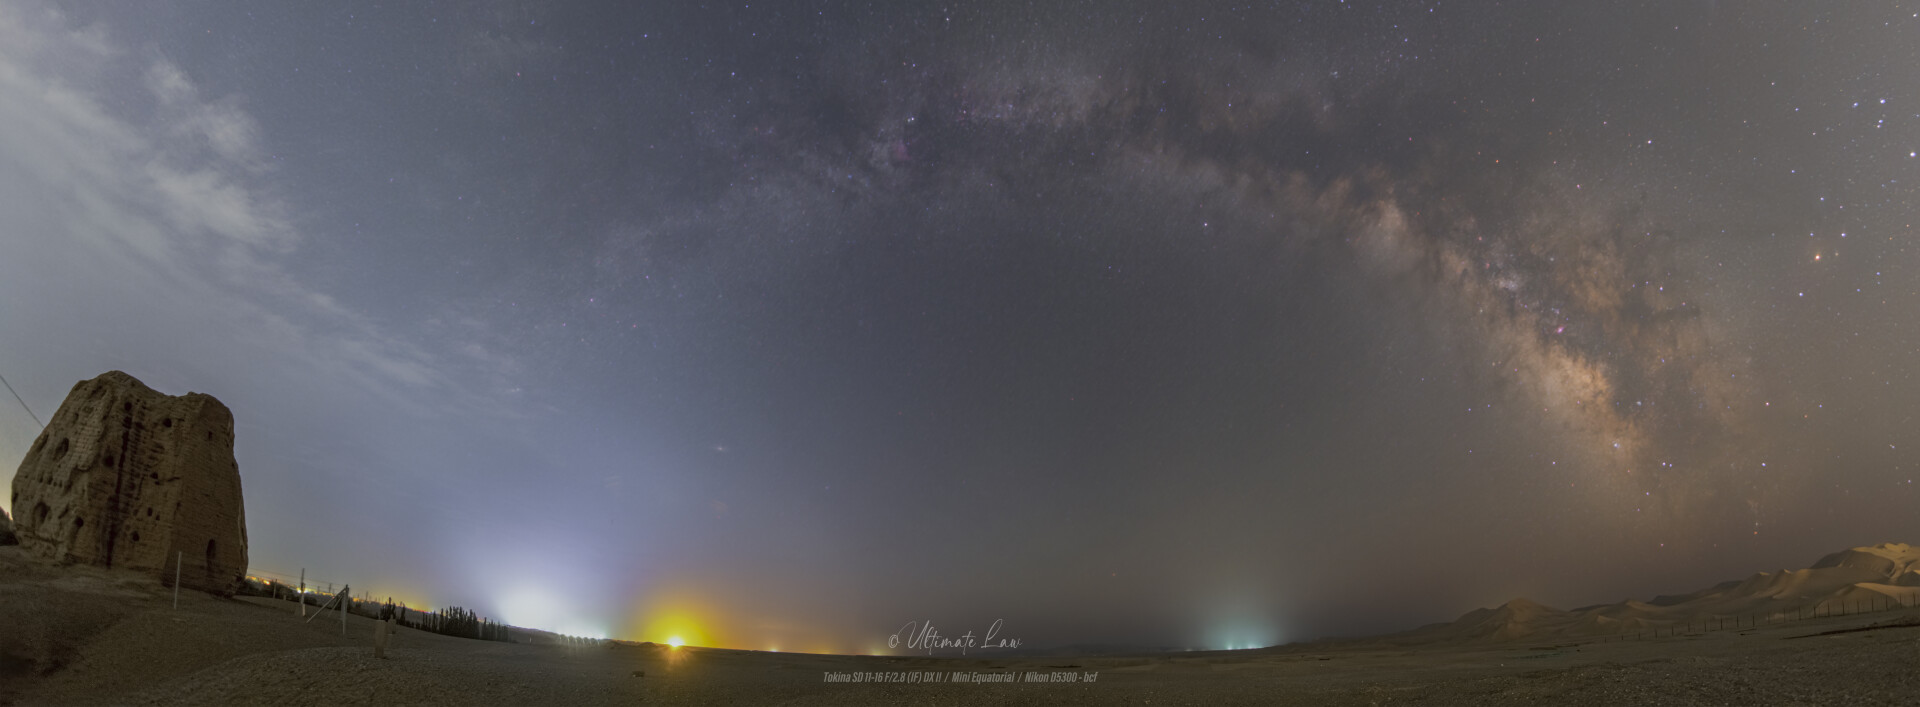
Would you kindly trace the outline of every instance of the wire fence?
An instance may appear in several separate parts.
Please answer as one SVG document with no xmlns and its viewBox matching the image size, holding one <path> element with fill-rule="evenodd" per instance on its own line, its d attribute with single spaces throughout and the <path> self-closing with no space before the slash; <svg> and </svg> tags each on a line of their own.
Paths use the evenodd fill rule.
<svg viewBox="0 0 1920 707">
<path fill-rule="evenodd" d="M 332 609 L 350 614 L 378 621 L 392 621 L 395 625 L 452 636 L 508 642 L 516 641 L 512 627 L 458 606 L 449 606 L 436 609 L 409 607 L 405 602 L 394 602 L 391 597 L 381 597 L 371 591 L 354 592 L 348 583 L 304 577 L 304 572 L 296 574 L 250 567 L 245 579 L 241 594 L 277 599 L 301 604 L 300 615 Z"/>
<path fill-rule="evenodd" d="M 1920 606 L 1920 595 L 1908 594 L 1896 597 L 1884 595 L 1824 600 L 1811 604 L 1761 612 L 1715 614 L 1666 620 L 1656 618 L 1632 619 L 1636 624 L 1632 629 L 1599 636 L 1601 641 L 1640 640 L 1698 635 L 1724 631 L 1740 631 L 1807 620 L 1893 611 Z"/>
</svg>

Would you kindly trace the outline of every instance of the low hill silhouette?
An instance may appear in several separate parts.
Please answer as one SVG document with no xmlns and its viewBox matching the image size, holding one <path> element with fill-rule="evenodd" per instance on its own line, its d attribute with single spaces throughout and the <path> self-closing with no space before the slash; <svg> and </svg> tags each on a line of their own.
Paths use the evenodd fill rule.
<svg viewBox="0 0 1920 707">
<path fill-rule="evenodd" d="M 1901 606 L 1920 606 L 1920 547 L 1901 543 L 1888 543 L 1831 553 L 1804 569 L 1762 572 L 1685 594 L 1659 596 L 1647 601 L 1630 600 L 1563 611 L 1519 597 L 1498 607 L 1476 609 L 1451 622 L 1431 625 L 1378 639 L 1397 644 L 1468 642 L 1488 643 L 1535 639 L 1580 638 L 1745 622 L 1770 623 L 1817 615 L 1865 612 Z"/>
</svg>

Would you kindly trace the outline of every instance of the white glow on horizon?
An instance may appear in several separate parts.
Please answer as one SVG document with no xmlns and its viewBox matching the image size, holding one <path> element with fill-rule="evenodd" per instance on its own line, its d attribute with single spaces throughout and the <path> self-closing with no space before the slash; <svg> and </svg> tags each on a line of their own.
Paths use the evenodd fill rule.
<svg viewBox="0 0 1920 707">
<path fill-rule="evenodd" d="M 604 639 L 607 635 L 606 628 L 572 614 L 567 604 L 550 593 L 538 588 L 521 587 L 505 595 L 496 603 L 500 621 L 513 626 L 548 631 L 567 636 L 596 639 Z"/>
<path fill-rule="evenodd" d="M 1216 647 L 1220 650 L 1248 650 L 1277 645 L 1283 642 L 1283 632 L 1275 619 L 1273 609 L 1257 599 L 1253 592 L 1239 592 L 1218 598 L 1205 610 L 1204 624 L 1206 628 L 1199 645 Z"/>
</svg>

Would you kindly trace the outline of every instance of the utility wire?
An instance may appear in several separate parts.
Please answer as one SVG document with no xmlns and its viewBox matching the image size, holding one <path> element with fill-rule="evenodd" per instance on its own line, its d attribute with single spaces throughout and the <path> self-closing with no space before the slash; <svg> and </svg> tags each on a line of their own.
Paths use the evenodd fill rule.
<svg viewBox="0 0 1920 707">
<path fill-rule="evenodd" d="M 0 385 L 4 385 L 27 413 L 43 430 L 45 426 L 31 410 L 10 384 L 5 381 L 4 377 L 0 377 Z"/>
</svg>

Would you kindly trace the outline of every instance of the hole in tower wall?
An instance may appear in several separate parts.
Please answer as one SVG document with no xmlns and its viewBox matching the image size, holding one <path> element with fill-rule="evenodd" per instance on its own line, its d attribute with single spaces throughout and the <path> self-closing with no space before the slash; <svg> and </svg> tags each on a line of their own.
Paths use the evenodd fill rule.
<svg viewBox="0 0 1920 707">
<path fill-rule="evenodd" d="M 170 428 L 173 426 L 173 422 L 171 418 L 163 419 L 162 426 L 166 428 Z"/>
<path fill-rule="evenodd" d="M 110 455 L 105 455 L 102 460 L 104 465 L 109 468 L 114 467 L 116 461 L 114 456 Z"/>
<path fill-rule="evenodd" d="M 216 540 L 210 539 L 206 543 L 205 558 L 206 562 L 205 567 L 210 574 L 213 570 L 216 553 Z"/>
<path fill-rule="evenodd" d="M 137 530 L 131 532 L 131 540 L 137 543 L 140 539 L 140 535 Z"/>
<path fill-rule="evenodd" d="M 209 430 L 206 434 L 207 441 L 213 441 L 213 432 Z"/>
<path fill-rule="evenodd" d="M 123 402 L 123 412 L 131 412 L 131 407 L 132 407 L 130 402 Z"/>
<path fill-rule="evenodd" d="M 53 460 L 58 461 L 64 458 L 70 449 L 70 443 L 68 439 L 63 438 L 56 447 L 53 453 Z"/>
<path fill-rule="evenodd" d="M 37 529 L 44 524 L 50 513 L 50 509 L 43 501 L 35 504 L 30 516 L 33 529 Z"/>
</svg>

